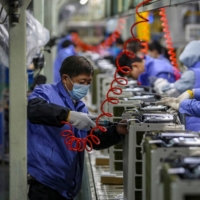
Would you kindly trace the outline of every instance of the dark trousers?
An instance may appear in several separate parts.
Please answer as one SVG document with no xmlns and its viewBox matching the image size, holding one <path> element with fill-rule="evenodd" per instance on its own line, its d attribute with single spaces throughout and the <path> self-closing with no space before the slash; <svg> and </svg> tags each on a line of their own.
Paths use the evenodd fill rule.
<svg viewBox="0 0 200 200">
<path fill-rule="evenodd" d="M 60 193 L 53 189 L 40 183 L 37 181 L 32 181 L 34 182 L 30 183 L 29 193 L 28 194 L 29 200 L 74 200 L 72 199 L 67 199 L 61 195 L 60 194 Z"/>
</svg>

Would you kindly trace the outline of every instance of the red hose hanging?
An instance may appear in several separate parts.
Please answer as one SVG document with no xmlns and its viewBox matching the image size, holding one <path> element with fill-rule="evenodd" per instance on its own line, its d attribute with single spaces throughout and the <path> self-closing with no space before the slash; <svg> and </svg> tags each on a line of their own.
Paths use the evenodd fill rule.
<svg viewBox="0 0 200 200">
<path fill-rule="evenodd" d="M 175 49 L 174 50 L 172 39 L 170 35 L 169 25 L 167 17 L 166 10 L 165 8 L 161 8 L 159 14 L 161 16 L 160 20 L 162 21 L 163 32 L 166 34 L 164 34 L 164 38 L 165 38 L 168 51 L 168 53 L 170 57 L 171 64 L 175 67 L 174 69 L 174 73 L 176 80 L 180 79 L 181 74 L 180 73 L 178 69 L 178 65 L 176 56 Z"/>
<path fill-rule="evenodd" d="M 119 38 L 121 34 L 124 27 L 123 25 L 125 22 L 125 20 L 123 19 L 119 19 L 117 27 L 115 31 L 104 41 L 100 44 L 96 46 L 89 45 L 85 43 L 80 39 L 79 35 L 75 33 L 73 35 L 72 33 L 72 38 L 73 42 L 82 48 L 83 50 L 87 51 L 100 52 L 98 51 L 102 48 L 109 47 L 114 43 L 116 42 L 117 38 Z"/>
<path fill-rule="evenodd" d="M 122 72 L 124 74 L 128 74 L 132 71 L 131 70 L 128 66 L 120 66 L 119 61 L 120 57 L 124 54 L 128 56 L 130 58 L 134 58 L 135 54 L 134 53 L 127 50 L 127 46 L 129 42 L 136 41 L 141 41 L 134 34 L 134 27 L 139 24 L 144 23 L 150 21 L 139 14 L 138 10 L 142 5 L 147 3 L 151 1 L 152 0 L 146 0 L 136 6 L 136 13 L 142 20 L 137 22 L 133 24 L 130 30 L 131 32 L 132 38 L 129 39 L 125 42 L 123 51 L 119 54 L 116 60 L 117 69 L 114 75 L 114 80 L 111 82 L 110 87 L 106 95 L 106 99 L 102 102 L 101 107 L 101 113 L 97 119 L 96 122 L 96 127 L 95 127 L 91 130 L 89 135 L 85 138 L 76 138 L 73 132 L 72 125 L 66 122 L 62 122 L 63 124 L 67 124 L 69 126 L 70 130 L 66 130 L 62 131 L 61 136 L 66 138 L 65 139 L 65 144 L 68 149 L 71 150 L 80 152 L 86 149 L 88 152 L 92 151 L 93 147 L 92 143 L 96 144 L 100 144 L 100 140 L 94 135 L 93 136 L 94 131 L 99 130 L 106 133 L 107 129 L 106 128 L 99 125 L 98 123 L 101 117 L 112 117 L 113 115 L 114 114 L 110 113 L 104 111 L 104 107 L 105 103 L 118 104 L 119 101 L 118 98 L 113 97 L 109 97 L 111 93 L 117 95 L 123 94 L 122 93 L 122 88 L 113 85 L 116 83 L 119 85 L 123 86 L 127 85 L 128 81 L 126 78 L 118 77 L 117 76 L 118 72 Z M 114 33 L 113 38 L 116 38 L 121 29 L 121 26 L 118 26 L 119 30 Z M 110 44 L 113 39 L 110 39 L 106 41 L 101 45 L 106 45 Z"/>
</svg>

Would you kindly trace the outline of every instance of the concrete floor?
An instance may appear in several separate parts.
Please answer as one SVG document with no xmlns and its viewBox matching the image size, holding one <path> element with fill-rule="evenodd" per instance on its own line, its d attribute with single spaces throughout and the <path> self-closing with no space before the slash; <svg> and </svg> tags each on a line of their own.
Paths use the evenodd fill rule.
<svg viewBox="0 0 200 200">
<path fill-rule="evenodd" d="M 4 164 L 0 163 L 0 200 L 8 200 L 9 198 L 8 193 L 9 195 L 9 166 L 8 164 Z"/>
</svg>

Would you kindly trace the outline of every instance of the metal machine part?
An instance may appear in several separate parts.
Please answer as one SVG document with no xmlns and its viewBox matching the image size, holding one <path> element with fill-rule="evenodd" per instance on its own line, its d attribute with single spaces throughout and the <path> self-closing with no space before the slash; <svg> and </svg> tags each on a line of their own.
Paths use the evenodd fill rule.
<svg viewBox="0 0 200 200">
<path fill-rule="evenodd" d="M 141 100 L 145 102 L 155 102 L 156 100 L 154 95 L 142 95 L 144 96 L 140 95 L 142 96 L 135 96 L 127 98 L 125 99 L 130 100 Z"/>
<path fill-rule="evenodd" d="M 197 133 L 186 131 L 149 131 L 151 132 L 146 132 L 143 138 L 143 148 L 142 152 L 143 166 L 143 188 L 146 188 L 146 192 L 142 194 L 144 200 L 158 200 L 163 199 L 163 186 L 160 182 L 160 176 L 159 169 L 164 159 L 168 158 L 172 158 L 175 156 L 185 155 L 189 155 L 195 151 L 200 151 L 199 134 Z"/>
<path fill-rule="evenodd" d="M 175 157 L 176 158 L 170 160 L 168 159 L 163 165 L 161 173 L 161 177 L 162 177 L 161 181 L 163 185 L 163 197 L 168 200 L 179 200 L 186 199 L 191 200 L 196 199 L 194 200 L 200 199 L 200 192 L 199 188 L 200 184 L 199 182 L 200 176 L 200 154 L 196 157 L 191 156 L 187 156 Z"/>
<path fill-rule="evenodd" d="M 156 110 L 161 111 L 165 111 L 169 108 L 167 106 L 159 105 L 158 106 L 154 105 L 151 105 L 141 108 L 141 110 L 146 111 L 158 111 Z"/>
<path fill-rule="evenodd" d="M 143 108 L 129 110 L 124 112 L 122 116 L 123 119 L 128 119 L 129 125 L 129 134 L 125 136 L 125 139 L 123 145 L 123 163 L 124 185 L 124 197 L 128 199 L 135 200 L 140 199 L 145 200 L 142 198 L 146 188 L 142 186 L 143 175 L 142 168 L 143 164 L 142 153 L 141 154 L 142 148 L 141 144 L 143 136 L 146 131 L 152 131 L 167 130 L 171 131 L 174 130 L 178 130 L 182 131 L 186 128 L 181 123 L 177 114 L 177 113 L 170 114 L 165 111 L 163 111 L 163 107 L 155 107 L 155 110 L 149 110 L 145 111 L 141 109 Z"/>
<path fill-rule="evenodd" d="M 134 87 L 136 88 L 127 88 L 121 90 L 124 92 L 143 92 L 144 90 L 144 88 Z"/>
</svg>

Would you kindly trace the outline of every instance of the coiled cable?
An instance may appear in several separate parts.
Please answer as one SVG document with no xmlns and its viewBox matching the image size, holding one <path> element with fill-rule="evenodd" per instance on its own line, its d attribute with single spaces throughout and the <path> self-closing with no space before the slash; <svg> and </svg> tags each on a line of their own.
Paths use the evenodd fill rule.
<svg viewBox="0 0 200 200">
<path fill-rule="evenodd" d="M 139 24 L 148 22 L 149 20 L 140 15 L 139 11 L 138 11 L 141 6 L 151 1 L 152 0 L 145 0 L 136 6 L 136 13 L 141 19 L 141 21 L 139 21 L 133 24 L 130 29 L 132 37 L 125 42 L 123 50 L 117 57 L 116 62 L 117 67 L 116 71 L 114 75 L 114 78 L 110 85 L 110 89 L 108 91 L 106 95 L 106 99 L 102 102 L 101 107 L 101 113 L 96 120 L 96 127 L 93 128 L 90 132 L 86 138 L 76 138 L 72 130 L 72 125 L 67 122 L 63 122 L 61 123 L 66 124 L 69 126 L 69 130 L 66 130 L 62 131 L 61 136 L 65 138 L 65 142 L 64 140 L 66 146 L 69 150 L 76 151 L 80 152 L 85 150 L 85 148 L 88 152 L 92 151 L 93 147 L 93 143 L 97 145 L 101 143 L 98 137 L 93 134 L 95 131 L 100 130 L 101 132 L 105 132 L 108 130 L 104 127 L 99 125 L 99 122 L 102 117 L 111 117 L 114 115 L 113 114 L 105 111 L 104 108 L 105 104 L 108 103 L 114 104 L 118 104 L 119 102 L 118 98 L 112 97 L 111 98 L 111 94 L 119 95 L 123 93 L 122 88 L 118 87 L 120 86 L 115 86 L 116 82 L 119 85 L 124 86 L 128 84 L 128 80 L 127 79 L 122 77 L 118 77 L 118 73 L 120 72 L 126 75 L 127 74 L 131 73 L 131 69 L 127 66 L 120 66 L 119 61 L 119 60 L 122 55 L 126 55 L 130 58 L 134 58 L 135 54 L 134 53 L 127 50 L 127 44 L 133 41 L 137 41 L 141 42 L 140 39 L 135 36 L 134 31 L 134 27 Z M 113 39 L 109 39 L 102 44 L 103 45 L 110 45 L 113 40 L 117 38 L 122 28 L 123 21 L 121 21 L 121 25 L 118 25 L 118 27 L 116 31 L 112 34 Z M 94 47 L 84 46 L 90 49 L 91 48 L 97 50 Z"/>
</svg>

